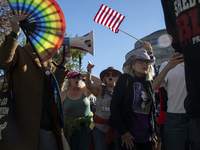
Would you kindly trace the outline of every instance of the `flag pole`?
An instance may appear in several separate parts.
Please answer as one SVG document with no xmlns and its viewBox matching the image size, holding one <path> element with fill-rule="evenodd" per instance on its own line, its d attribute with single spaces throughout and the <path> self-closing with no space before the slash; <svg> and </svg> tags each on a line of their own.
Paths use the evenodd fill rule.
<svg viewBox="0 0 200 150">
<path fill-rule="evenodd" d="M 79 72 L 81 72 L 81 50 L 78 51 L 80 51 L 79 56 Z"/>
<path fill-rule="evenodd" d="M 132 38 L 136 38 L 135 39 L 141 42 L 144 42 L 142 40 L 138 39 L 135 37 L 127 33 L 120 29 L 117 29 L 120 31 L 132 37 Z"/>
</svg>

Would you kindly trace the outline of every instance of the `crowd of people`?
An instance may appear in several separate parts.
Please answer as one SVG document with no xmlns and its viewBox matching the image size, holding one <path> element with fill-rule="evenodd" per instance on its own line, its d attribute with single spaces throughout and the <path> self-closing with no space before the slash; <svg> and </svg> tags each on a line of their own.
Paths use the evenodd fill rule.
<svg viewBox="0 0 200 150">
<path fill-rule="evenodd" d="M 0 143 L 1 150 L 111 150 L 199 150 L 200 146 L 199 93 L 199 73 L 195 70 L 199 63 L 197 50 L 199 43 L 192 43 L 190 37 L 184 38 L 188 34 L 189 30 L 193 30 L 193 34 L 197 34 L 198 25 L 193 25 L 196 23 L 194 15 L 199 6 L 193 4 L 191 9 L 186 9 L 174 14 L 175 6 L 172 1 L 162 0 L 162 4 L 168 33 L 173 37 L 172 46 L 175 52 L 171 57 L 168 62 L 163 62 L 160 68 L 157 67 L 151 44 L 147 42 L 142 42 L 143 50 L 135 50 L 124 63 L 122 68 L 123 73 L 111 66 L 106 69 L 101 71 L 99 77 L 92 75 L 92 69 L 96 66 L 89 61 L 87 67 L 87 73 L 83 73 L 76 71 L 69 71 L 65 66 L 71 57 L 71 53 L 70 49 L 65 49 L 65 57 L 69 59 L 62 60 L 63 56 L 63 51 L 59 53 L 59 65 L 56 66 L 54 61 L 50 59 L 42 64 L 38 58 L 32 47 L 28 42 L 25 47 L 18 46 L 18 37 L 20 30 L 19 22 L 25 19 L 26 15 L 14 15 L 10 20 L 12 31 L 5 39 L 0 48 L 0 69 L 5 70 L 5 74 L 9 83 L 11 71 L 13 75 L 13 91 L 16 101 L 15 105 L 17 117 L 19 134 L 18 135 L 17 144 L 10 143 L 1 136 Z M 50 74 L 54 75 L 57 81 L 61 98 L 62 108 L 59 108 L 54 93 L 51 82 L 52 78 Z M 191 25 L 183 18 L 185 14 L 189 14 L 192 19 Z M 95 96 L 95 102 L 91 101 L 91 95 Z M 91 105 L 95 105 L 95 109 L 91 109 Z M 0 128 L 0 135 L 4 131 Z M 62 124 L 64 120 L 64 128 Z"/>
</svg>

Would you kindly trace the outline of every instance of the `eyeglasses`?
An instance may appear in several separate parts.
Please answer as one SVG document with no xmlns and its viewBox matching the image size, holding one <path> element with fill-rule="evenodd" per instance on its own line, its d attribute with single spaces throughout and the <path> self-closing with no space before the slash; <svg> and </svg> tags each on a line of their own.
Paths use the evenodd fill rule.
<svg viewBox="0 0 200 150">
<path fill-rule="evenodd" d="M 76 76 L 79 80 L 81 77 L 81 75 L 79 74 L 72 76 L 68 79 L 72 79 L 70 78 L 75 79 L 76 79 Z"/>
<path fill-rule="evenodd" d="M 143 64 L 144 62 L 148 65 L 152 63 L 148 60 L 140 59 L 139 59 L 136 61 L 140 64 Z"/>
<path fill-rule="evenodd" d="M 106 73 L 105 75 L 106 77 L 110 77 L 110 75 L 113 77 L 117 77 L 117 73 Z"/>
</svg>

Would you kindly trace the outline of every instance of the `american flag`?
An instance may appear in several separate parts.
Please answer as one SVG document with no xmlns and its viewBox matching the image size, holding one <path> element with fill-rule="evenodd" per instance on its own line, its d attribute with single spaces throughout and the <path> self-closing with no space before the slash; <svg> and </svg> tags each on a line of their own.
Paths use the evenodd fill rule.
<svg viewBox="0 0 200 150">
<path fill-rule="evenodd" d="M 102 4 L 99 10 L 94 19 L 94 21 L 101 24 L 106 26 L 114 32 L 117 33 L 119 32 L 119 29 L 118 28 L 125 17 L 126 16 L 124 16 L 108 7 L 103 4 Z"/>
</svg>

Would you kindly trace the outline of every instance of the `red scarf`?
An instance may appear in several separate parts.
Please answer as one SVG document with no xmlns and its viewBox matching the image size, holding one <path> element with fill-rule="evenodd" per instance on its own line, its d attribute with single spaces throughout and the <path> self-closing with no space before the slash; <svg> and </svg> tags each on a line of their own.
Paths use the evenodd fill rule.
<svg viewBox="0 0 200 150">
<path fill-rule="evenodd" d="M 114 129 L 110 127 L 108 128 L 110 129 L 108 129 L 105 141 L 106 143 L 110 144 L 111 140 L 111 135 L 113 130 L 113 137 L 115 137 L 116 133 L 115 129 Z M 108 120 L 103 119 L 96 115 L 94 117 L 94 122 L 92 123 L 97 123 L 103 125 L 107 125 L 108 121 Z M 90 150 L 95 150 L 95 148 L 94 144 L 92 131 L 91 130 L 90 143 Z"/>
</svg>

